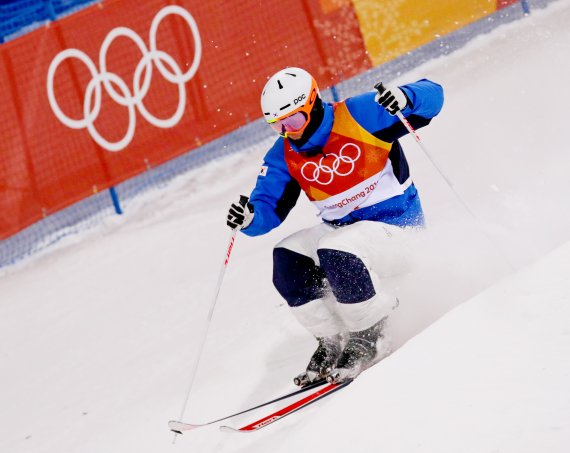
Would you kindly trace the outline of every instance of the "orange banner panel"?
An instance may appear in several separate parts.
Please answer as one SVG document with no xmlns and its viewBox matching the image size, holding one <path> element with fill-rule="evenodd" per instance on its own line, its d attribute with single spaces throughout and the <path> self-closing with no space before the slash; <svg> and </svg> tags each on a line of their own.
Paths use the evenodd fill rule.
<svg viewBox="0 0 570 453">
<path fill-rule="evenodd" d="M 440 0 L 436 1 L 428 0 L 353 0 L 361 26 L 367 49 L 375 66 L 382 64 L 408 52 L 479 19 L 495 12 L 497 7 L 496 0 Z"/>
</svg>

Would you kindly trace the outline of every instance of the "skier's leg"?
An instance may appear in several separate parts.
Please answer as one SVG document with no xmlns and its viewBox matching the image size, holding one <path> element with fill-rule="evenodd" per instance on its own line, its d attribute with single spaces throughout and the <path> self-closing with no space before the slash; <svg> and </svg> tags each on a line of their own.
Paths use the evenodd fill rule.
<svg viewBox="0 0 570 453">
<path fill-rule="evenodd" d="M 312 357 L 305 373 L 297 377 L 296 383 L 300 385 L 325 376 L 333 367 L 341 351 L 341 335 L 342 325 L 335 311 L 335 301 L 319 263 L 317 252 L 317 245 L 320 238 L 325 234 L 333 230 L 329 225 L 321 224 L 315 227 L 300 231 L 286 238 L 275 247 L 273 255 L 274 260 L 273 281 L 276 288 L 289 305 L 294 316 L 317 340 L 319 345 Z"/>
<path fill-rule="evenodd" d="M 316 337 L 329 336 L 339 333 L 340 326 L 335 315 L 334 300 L 331 301 L 331 293 L 320 265 L 317 253 L 317 246 L 320 238 L 334 229 L 326 224 L 320 224 L 314 227 L 300 231 L 286 238 L 276 245 L 273 252 L 273 282 L 277 290 L 287 302 L 297 320 L 311 333 Z"/>
<path fill-rule="evenodd" d="M 322 237 L 318 246 L 319 261 L 338 303 L 337 307 L 339 315 L 350 333 L 350 338 L 337 364 L 337 368 L 345 368 L 341 373 L 343 378 L 355 377 L 378 353 L 377 344 L 382 335 L 382 327 L 386 318 L 397 305 L 397 298 L 386 289 L 383 280 L 400 273 L 406 268 L 405 254 L 402 249 L 402 243 L 399 239 L 403 233 L 401 229 L 380 223 L 363 221 L 355 224 L 340 228 Z M 382 341 L 382 353 L 387 354 L 388 345 Z"/>
</svg>

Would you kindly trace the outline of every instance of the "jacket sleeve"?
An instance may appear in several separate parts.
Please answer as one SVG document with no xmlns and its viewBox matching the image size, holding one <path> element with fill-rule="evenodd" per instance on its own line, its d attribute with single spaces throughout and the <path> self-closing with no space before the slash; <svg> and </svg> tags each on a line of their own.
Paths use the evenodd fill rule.
<svg viewBox="0 0 570 453">
<path fill-rule="evenodd" d="M 252 223 L 246 228 L 241 231 L 249 236 L 255 236 L 267 233 L 281 224 L 295 205 L 300 193 L 300 187 L 296 180 L 291 176 L 284 158 L 284 148 L 283 139 L 279 138 L 266 155 L 254 189 L 251 194 L 250 201 L 254 208 L 254 215 Z"/>
<path fill-rule="evenodd" d="M 355 120 L 367 130 L 380 139 L 392 143 L 409 132 L 396 116 L 392 116 L 381 106 L 376 103 L 374 99 L 376 92 L 372 91 L 350 98 L 346 102 L 348 108 Z M 427 125 L 441 110 L 443 103 L 443 90 L 440 85 L 426 79 L 422 79 L 416 82 L 399 87 L 407 97 L 408 102 L 402 113 L 416 129 Z"/>
</svg>

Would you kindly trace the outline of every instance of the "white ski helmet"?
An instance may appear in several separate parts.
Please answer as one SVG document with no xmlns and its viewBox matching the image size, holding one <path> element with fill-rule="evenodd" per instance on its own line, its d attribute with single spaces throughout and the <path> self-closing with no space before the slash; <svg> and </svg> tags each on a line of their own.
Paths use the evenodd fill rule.
<svg viewBox="0 0 570 453">
<path fill-rule="evenodd" d="M 319 94 L 318 86 L 314 78 L 306 71 L 300 68 L 290 67 L 282 70 L 273 75 L 267 82 L 261 94 L 261 107 L 265 120 L 282 136 L 295 135 L 300 136 L 310 121 L 310 113 Z"/>
</svg>

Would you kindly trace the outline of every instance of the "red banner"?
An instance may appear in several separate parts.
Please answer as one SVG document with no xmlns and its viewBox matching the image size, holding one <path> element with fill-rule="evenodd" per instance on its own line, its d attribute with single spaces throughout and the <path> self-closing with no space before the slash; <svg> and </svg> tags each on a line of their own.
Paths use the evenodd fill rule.
<svg viewBox="0 0 570 453">
<path fill-rule="evenodd" d="M 510 5 L 520 1 L 521 0 L 497 0 L 497 4 L 496 7 L 497 9 L 501 9 L 506 7 Z"/>
<path fill-rule="evenodd" d="M 219 0 L 205 1 L 112 0 L 103 2 L 1 46 L 0 90 L 2 97 L 0 114 L 0 238 L 6 238 L 45 216 L 223 135 L 259 117 L 259 96 L 267 77 L 285 66 L 299 66 L 311 71 L 323 89 L 372 67 L 366 53 L 356 17 L 350 2 L 323 0 L 282 0 L 273 4 L 256 0 L 242 0 L 239 5 Z"/>
</svg>

